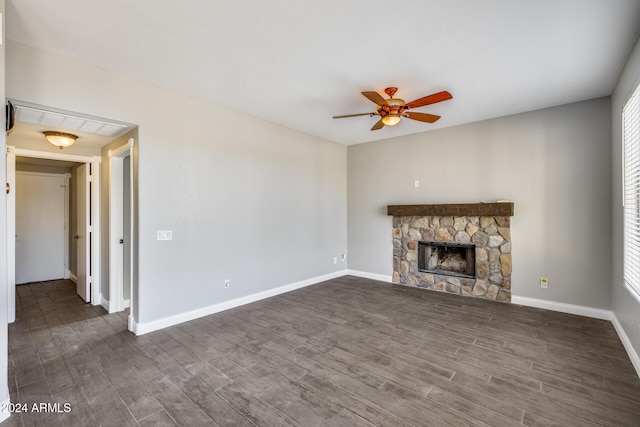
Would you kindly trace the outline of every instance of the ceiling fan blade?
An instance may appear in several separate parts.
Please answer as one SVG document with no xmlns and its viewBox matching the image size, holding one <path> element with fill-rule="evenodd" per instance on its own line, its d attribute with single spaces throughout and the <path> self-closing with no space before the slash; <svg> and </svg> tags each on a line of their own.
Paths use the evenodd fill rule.
<svg viewBox="0 0 640 427">
<path fill-rule="evenodd" d="M 408 118 L 415 120 L 424 122 L 433 123 L 439 119 L 441 118 L 441 116 L 424 113 L 414 112 L 408 112 L 404 114 L 403 115 Z"/>
<path fill-rule="evenodd" d="M 365 91 L 367 92 L 362 92 L 362 94 L 377 105 L 381 106 L 388 105 L 386 100 L 380 95 L 376 92 L 372 91 Z"/>
<path fill-rule="evenodd" d="M 384 127 L 385 126 L 381 118 L 371 129 L 371 131 L 378 130 Z"/>
<path fill-rule="evenodd" d="M 452 95 L 446 91 L 442 91 L 410 102 L 406 104 L 406 108 L 416 108 L 435 103 L 441 102 L 447 100 L 452 99 Z"/>
<path fill-rule="evenodd" d="M 369 115 L 371 116 L 377 114 L 375 113 L 361 113 L 357 114 L 343 115 L 337 116 L 333 116 L 334 119 L 342 118 L 346 118 L 353 117 Z"/>
</svg>

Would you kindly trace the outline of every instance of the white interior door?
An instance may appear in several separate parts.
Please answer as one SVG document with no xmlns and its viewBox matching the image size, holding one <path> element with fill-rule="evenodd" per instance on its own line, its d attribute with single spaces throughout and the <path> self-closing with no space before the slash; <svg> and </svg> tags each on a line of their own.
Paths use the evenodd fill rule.
<svg viewBox="0 0 640 427">
<path fill-rule="evenodd" d="M 91 295 L 90 288 L 91 284 L 90 277 L 90 268 L 89 263 L 90 259 L 90 241 L 91 239 L 89 217 L 90 193 L 90 184 L 89 169 L 87 165 L 83 164 L 77 169 L 77 181 L 76 190 L 77 194 L 76 231 L 74 237 L 77 242 L 77 259 L 76 263 L 77 291 L 78 295 L 86 302 L 90 302 Z"/>
<path fill-rule="evenodd" d="M 16 235 L 15 239 L 16 267 L 15 275 L 17 284 L 65 278 L 65 175 L 54 175 L 16 172 Z"/>
</svg>

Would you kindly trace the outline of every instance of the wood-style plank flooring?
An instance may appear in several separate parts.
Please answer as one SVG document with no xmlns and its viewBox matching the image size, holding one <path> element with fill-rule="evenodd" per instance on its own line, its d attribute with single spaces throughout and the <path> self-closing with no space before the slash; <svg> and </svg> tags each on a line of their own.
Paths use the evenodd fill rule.
<svg viewBox="0 0 640 427">
<path fill-rule="evenodd" d="M 582 317 L 392 285 L 347 276 L 138 337 L 126 331 L 126 314 L 108 314 L 101 308 L 82 303 L 70 281 L 54 281 L 17 287 L 17 321 L 9 327 L 10 391 L 13 403 L 60 403 L 61 413 L 27 413 L 14 415 L 1 426 L 65 425 L 72 426 L 354 426 L 640 426 L 640 381 L 611 323 Z M 64 413 L 63 403 L 69 403 L 72 411 Z"/>
</svg>

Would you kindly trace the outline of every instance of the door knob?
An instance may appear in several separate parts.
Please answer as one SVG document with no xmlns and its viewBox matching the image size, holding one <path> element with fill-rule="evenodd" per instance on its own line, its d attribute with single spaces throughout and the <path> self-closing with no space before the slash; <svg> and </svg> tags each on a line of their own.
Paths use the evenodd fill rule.
<svg viewBox="0 0 640 427">
<path fill-rule="evenodd" d="M 75 235 L 73 238 L 77 240 L 81 237 L 79 235 Z"/>
<path fill-rule="evenodd" d="M 119 239 L 119 243 L 122 244 L 124 244 L 124 239 Z"/>
</svg>

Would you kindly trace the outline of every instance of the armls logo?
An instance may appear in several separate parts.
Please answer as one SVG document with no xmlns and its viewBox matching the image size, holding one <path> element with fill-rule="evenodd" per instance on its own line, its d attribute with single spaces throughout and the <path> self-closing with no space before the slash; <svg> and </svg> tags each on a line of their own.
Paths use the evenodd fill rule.
<svg viewBox="0 0 640 427">
<path fill-rule="evenodd" d="M 67 413 L 71 412 L 71 404 L 69 403 L 59 404 L 61 403 L 34 403 L 31 407 L 31 412 L 35 412 L 58 413 Z"/>
</svg>

